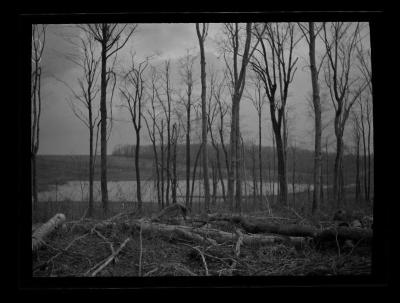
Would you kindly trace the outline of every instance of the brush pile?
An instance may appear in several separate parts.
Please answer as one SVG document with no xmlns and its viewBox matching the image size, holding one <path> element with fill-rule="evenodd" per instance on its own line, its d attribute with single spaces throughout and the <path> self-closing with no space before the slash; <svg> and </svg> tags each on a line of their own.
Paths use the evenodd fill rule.
<svg viewBox="0 0 400 303">
<path fill-rule="evenodd" d="M 41 245 L 33 245 L 33 276 L 40 276 L 175 276 L 228 276 L 237 275 L 246 276 L 269 275 L 356 275 L 370 274 L 372 229 L 367 226 L 359 225 L 343 226 L 332 221 L 315 223 L 297 217 L 293 218 L 250 215 L 244 216 L 225 214 L 206 214 L 188 217 L 186 207 L 178 203 L 166 208 L 156 215 L 149 217 L 141 217 L 137 212 L 121 213 L 106 220 L 97 220 L 85 218 L 75 221 L 66 221 L 62 214 L 58 214 L 47 223 L 32 228 L 32 239 Z M 42 238 L 38 239 L 37 230 L 41 231 Z M 43 233 L 43 226 L 52 226 Z"/>
</svg>

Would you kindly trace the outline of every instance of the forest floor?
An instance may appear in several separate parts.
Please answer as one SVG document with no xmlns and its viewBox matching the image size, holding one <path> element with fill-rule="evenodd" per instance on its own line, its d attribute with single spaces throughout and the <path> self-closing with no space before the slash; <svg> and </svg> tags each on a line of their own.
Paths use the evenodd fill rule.
<svg viewBox="0 0 400 303">
<path fill-rule="evenodd" d="M 265 245 L 242 245 L 237 255 L 237 243 L 231 242 L 215 245 L 194 243 L 186 239 L 173 237 L 169 239 L 157 232 L 147 232 L 128 226 L 120 220 L 98 232 L 93 229 L 95 225 L 105 221 L 98 219 L 85 219 L 72 221 L 67 219 L 62 228 L 58 228 L 46 239 L 46 243 L 33 257 L 33 276 L 38 277 L 73 276 L 217 276 L 300 276 L 369 275 L 371 271 L 371 246 L 355 243 L 350 247 L 336 241 L 324 247 L 317 247 L 311 244 L 300 248 L 292 245 L 281 244 Z M 320 228 L 332 225 L 331 214 L 324 213 L 318 222 L 304 218 L 294 211 L 282 208 L 276 208 L 271 211 L 256 211 L 246 214 L 247 218 L 261 219 L 265 222 L 277 224 L 285 224 L 289 223 Z M 187 222 L 179 215 L 162 223 L 192 226 L 193 222 Z M 113 250 L 119 248 L 124 242 L 125 244 L 115 259 L 102 269 L 98 269 L 112 254 Z M 233 233 L 237 227 L 231 221 L 221 226 L 217 226 L 220 230 Z M 143 214 L 130 214 L 129 220 L 143 219 Z M 372 215 L 367 209 L 357 216 Z"/>
</svg>

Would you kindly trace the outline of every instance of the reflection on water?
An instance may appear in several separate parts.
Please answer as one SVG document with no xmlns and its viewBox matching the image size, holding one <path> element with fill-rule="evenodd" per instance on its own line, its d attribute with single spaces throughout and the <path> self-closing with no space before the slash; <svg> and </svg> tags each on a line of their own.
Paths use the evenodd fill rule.
<svg viewBox="0 0 400 303">
<path fill-rule="evenodd" d="M 39 201 L 61 201 L 65 200 L 78 201 L 87 201 L 89 185 L 88 181 L 71 181 L 59 186 L 54 185 L 47 191 L 39 192 Z M 136 200 L 136 181 L 110 181 L 108 184 L 108 192 L 109 200 L 119 202 Z M 157 201 L 156 181 L 141 181 L 142 197 L 143 202 L 153 202 Z M 196 202 L 203 194 L 203 180 L 196 180 L 194 185 L 193 198 Z M 179 180 L 177 187 L 177 200 L 183 202 L 186 190 L 186 180 Z M 271 183 L 265 182 L 263 185 L 263 190 L 265 194 L 277 193 L 278 182 Z M 94 201 L 101 201 L 101 196 L 100 181 L 94 181 Z M 242 194 L 253 195 L 253 182 L 247 182 L 243 184 Z M 295 184 L 295 192 L 300 192 L 307 191 L 309 186 L 312 191 L 313 185 L 303 184 Z M 222 187 L 219 181 L 217 188 L 217 196 L 222 196 Z M 293 193 L 293 186 L 288 183 L 288 192 Z M 224 180 L 225 186 L 225 191 L 227 188 L 227 180 Z M 212 183 L 210 179 L 210 186 L 212 189 Z M 257 189 L 261 185 L 258 182 Z M 192 186 L 190 182 L 190 187 Z"/>
</svg>

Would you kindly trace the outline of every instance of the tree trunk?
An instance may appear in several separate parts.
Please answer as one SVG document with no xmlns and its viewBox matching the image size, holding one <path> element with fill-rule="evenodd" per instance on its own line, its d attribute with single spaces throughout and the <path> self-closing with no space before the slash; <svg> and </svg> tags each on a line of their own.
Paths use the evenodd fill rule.
<svg viewBox="0 0 400 303">
<path fill-rule="evenodd" d="M 136 138 L 135 157 L 135 161 L 136 181 L 136 189 L 138 206 L 138 210 L 141 211 L 142 209 L 142 204 L 141 187 L 141 183 L 140 172 L 139 161 L 140 153 L 139 155 L 140 149 L 140 130 L 139 128 L 136 132 Z"/>
<path fill-rule="evenodd" d="M 161 139 L 161 147 L 160 145 L 161 153 L 161 195 L 161 207 L 164 208 L 164 202 L 165 188 L 164 171 L 165 167 L 164 154 L 164 120 L 162 120 L 161 123 L 161 131 L 160 135 Z"/>
<path fill-rule="evenodd" d="M 38 209 L 38 198 L 37 181 L 36 158 L 36 154 L 32 153 L 31 157 L 32 175 L 32 179 L 31 177 L 32 182 L 32 186 L 33 204 L 33 209 L 36 210 Z"/>
<path fill-rule="evenodd" d="M 366 140 L 366 136 L 365 132 L 366 132 L 364 124 L 364 120 L 363 109 L 361 106 L 361 118 L 360 118 L 362 134 L 363 148 L 363 169 L 364 191 L 364 197 L 367 202 L 368 200 L 368 193 L 367 174 L 367 155 Z"/>
<path fill-rule="evenodd" d="M 102 41 L 101 60 L 101 90 L 100 103 L 101 125 L 101 187 L 102 201 L 103 211 L 106 215 L 108 212 L 108 200 L 107 177 L 107 112 L 106 95 L 107 83 L 106 74 L 107 56 L 106 43 Z M 103 24 L 102 29 L 103 33 L 103 37 L 107 36 L 106 24 Z"/>
<path fill-rule="evenodd" d="M 314 172 L 313 176 L 314 182 L 314 192 L 312 208 L 312 215 L 314 215 L 318 212 L 320 203 L 320 184 L 322 172 L 322 163 L 321 140 L 322 133 L 321 116 L 321 108 L 319 92 L 318 75 L 315 59 L 315 44 L 314 23 L 309 21 L 309 34 L 310 40 L 309 49 L 310 65 L 312 85 L 313 95 L 313 100 L 315 120 L 315 140 L 314 163 Z"/>
<path fill-rule="evenodd" d="M 337 133 L 336 152 L 336 154 L 334 168 L 334 184 L 333 186 L 334 198 L 336 201 L 336 205 L 339 209 L 342 205 L 342 175 L 343 167 L 342 163 L 343 157 L 343 139 L 341 133 L 341 132 Z"/>
<path fill-rule="evenodd" d="M 204 41 L 205 37 L 200 37 L 199 28 L 198 31 L 198 35 L 200 47 L 200 52 L 201 74 L 201 83 L 202 89 L 201 93 L 202 115 L 202 143 L 203 147 L 202 154 L 203 176 L 204 184 L 205 206 L 205 211 L 209 213 L 210 199 L 210 188 L 209 184 L 208 161 L 208 155 L 207 132 L 207 119 L 206 94 L 207 89 L 206 84 L 206 72 L 205 68 L 206 66 L 204 48 Z"/>
<path fill-rule="evenodd" d="M 258 116 L 259 124 L 258 122 L 259 130 L 258 128 L 259 136 L 258 157 L 259 163 L 259 172 L 260 190 L 260 199 L 264 198 L 263 197 L 263 181 L 262 170 L 263 166 L 262 159 L 262 145 L 261 147 L 262 141 L 262 136 L 261 117 L 261 109 Z"/>
<path fill-rule="evenodd" d="M 236 133 L 236 122 L 235 124 L 236 116 L 236 109 L 237 105 L 234 97 L 232 101 L 231 125 L 230 140 L 230 144 L 229 149 L 230 147 L 229 158 L 228 183 L 228 197 L 230 208 L 233 211 L 234 190 L 235 170 L 237 160 L 236 157 L 236 140 L 237 142 Z"/>
<path fill-rule="evenodd" d="M 187 120 L 186 141 L 186 207 L 189 207 L 190 191 L 190 178 L 191 164 L 190 160 L 191 160 L 190 154 L 191 148 L 190 144 L 191 120 L 190 122 L 191 116 L 191 105 L 190 94 L 188 94 L 187 116 Z"/>
<path fill-rule="evenodd" d="M 92 113 L 90 108 L 89 111 L 89 145 L 90 143 L 89 152 L 89 194 L 88 209 L 87 216 L 90 217 L 93 215 L 93 208 L 94 204 L 93 197 L 94 187 L 93 189 L 94 173 L 94 165 L 93 144 L 93 134 L 92 117 Z"/>
<path fill-rule="evenodd" d="M 199 158 L 201 151 L 202 145 L 200 145 L 195 158 L 193 173 L 192 178 L 192 184 L 190 200 L 190 209 L 192 209 L 192 205 L 193 199 L 194 188 L 196 177 L 196 172 Z"/>
<path fill-rule="evenodd" d="M 276 171 L 276 156 L 275 154 L 276 150 L 275 137 L 273 133 L 272 132 L 273 149 L 273 180 L 272 186 L 273 198 L 275 202 L 276 200 L 275 193 L 275 189 Z"/>
<path fill-rule="evenodd" d="M 239 101 L 241 100 L 238 100 L 236 110 L 235 120 L 236 128 L 236 163 L 235 167 L 236 191 L 235 195 L 236 211 L 241 212 L 242 196 L 242 178 L 243 176 L 241 172 L 243 158 L 239 149 L 241 145 L 239 141 L 241 137 L 240 129 L 239 112 L 239 105 L 240 107 Z"/>
<path fill-rule="evenodd" d="M 276 132 L 275 135 L 277 149 L 278 161 L 278 169 L 279 187 L 279 191 L 280 203 L 287 206 L 287 182 L 286 169 L 285 154 L 282 139 L 279 132 Z"/>
<path fill-rule="evenodd" d="M 368 202 L 370 201 L 371 197 L 371 139 L 370 141 L 371 135 L 371 127 L 369 119 L 369 116 L 368 118 L 368 149 L 367 147 L 368 153 L 368 183 L 367 181 L 368 187 Z"/>
<path fill-rule="evenodd" d="M 296 195 L 295 182 L 295 175 L 296 165 L 295 150 L 295 146 L 293 149 L 292 155 L 293 159 L 292 176 L 292 190 L 293 204 L 293 208 L 295 208 L 295 199 Z"/>
<path fill-rule="evenodd" d="M 355 198 L 357 203 L 359 203 L 360 195 L 360 164 L 360 142 L 358 130 L 355 131 L 357 131 L 356 138 L 356 168 L 355 193 Z"/>
<path fill-rule="evenodd" d="M 176 170 L 177 162 L 177 135 L 176 124 L 174 124 L 173 127 L 173 155 L 172 168 L 173 172 L 172 177 L 172 203 L 176 204 L 177 186 L 177 174 Z"/>
<path fill-rule="evenodd" d="M 328 145 L 328 141 L 326 138 L 326 147 L 325 145 L 326 150 L 325 155 L 326 153 L 326 198 L 328 202 L 329 200 L 329 162 Z"/>
</svg>

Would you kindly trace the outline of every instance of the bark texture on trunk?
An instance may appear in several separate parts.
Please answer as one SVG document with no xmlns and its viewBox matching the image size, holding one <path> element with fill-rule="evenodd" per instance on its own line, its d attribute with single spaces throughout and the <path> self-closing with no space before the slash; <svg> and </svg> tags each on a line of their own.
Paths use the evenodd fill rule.
<svg viewBox="0 0 400 303">
<path fill-rule="evenodd" d="M 101 191 L 103 212 L 106 214 L 108 211 L 108 200 L 107 177 L 107 109 L 106 98 L 107 80 L 106 76 L 107 62 L 107 57 L 106 42 L 102 42 L 101 59 L 101 78 L 100 105 L 101 127 L 101 134 L 100 132 L 101 140 L 100 139 L 101 146 Z M 107 36 L 106 24 L 103 24 L 102 29 L 103 33 L 103 37 Z"/>
<path fill-rule="evenodd" d="M 315 139 L 314 162 L 314 170 L 313 174 L 314 188 L 312 210 L 312 214 L 315 215 L 318 211 L 320 205 L 321 189 L 322 162 L 321 139 L 322 133 L 321 110 L 320 97 L 319 92 L 318 73 L 316 65 L 315 54 L 315 42 L 314 23 L 309 21 L 309 51 L 310 63 L 311 77 L 313 96 L 314 115 L 315 121 Z"/>
</svg>

